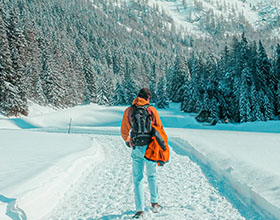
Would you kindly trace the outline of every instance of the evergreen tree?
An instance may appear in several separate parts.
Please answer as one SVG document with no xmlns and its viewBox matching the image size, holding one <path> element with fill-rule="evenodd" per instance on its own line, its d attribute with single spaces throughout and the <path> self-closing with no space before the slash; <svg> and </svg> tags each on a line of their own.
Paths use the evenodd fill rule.
<svg viewBox="0 0 280 220">
<path fill-rule="evenodd" d="M 253 41 L 251 46 L 249 48 L 249 55 L 248 60 L 249 58 L 248 62 L 249 66 L 250 67 L 252 71 L 253 80 L 255 83 L 256 75 L 256 66 L 258 54 L 257 51 L 257 45 L 256 41 Z"/>
<path fill-rule="evenodd" d="M 105 83 L 104 85 L 104 81 L 99 79 L 97 83 L 97 92 L 96 103 L 100 105 L 108 105 L 109 103 L 108 97 L 108 93 Z"/>
<path fill-rule="evenodd" d="M 92 103 L 96 102 L 97 78 L 97 74 L 93 68 L 93 63 L 92 59 L 88 56 L 84 58 L 83 63 L 83 71 L 85 79 L 86 85 L 85 99 L 85 103 Z"/>
<path fill-rule="evenodd" d="M 266 94 L 270 93 L 268 90 L 268 86 L 270 79 L 270 63 L 268 59 L 268 57 L 264 48 L 261 41 L 259 41 L 258 56 L 257 55 L 256 72 L 256 87 L 258 91 L 261 90 L 265 91 L 264 92 L 264 94 Z"/>
<path fill-rule="evenodd" d="M 196 79 L 194 78 L 195 79 L 191 79 L 191 81 L 184 87 L 185 89 L 185 93 L 183 101 L 181 103 L 181 111 L 188 112 L 194 112 L 198 113 L 201 110 L 202 106 L 202 99 L 198 89 Z"/>
<path fill-rule="evenodd" d="M 123 84 L 119 82 L 117 82 L 116 87 L 114 94 L 115 94 L 113 100 L 114 101 L 113 104 L 116 105 L 123 105 L 127 104 L 126 102 L 124 90 Z"/>
<path fill-rule="evenodd" d="M 211 100 L 208 93 L 206 92 L 208 91 L 204 91 L 202 99 L 202 110 L 209 111 L 210 113 L 211 105 Z"/>
<path fill-rule="evenodd" d="M 125 59 L 121 50 L 121 48 L 117 48 L 114 52 L 112 56 L 112 62 L 113 70 L 114 74 L 121 76 L 119 77 L 124 77 L 125 71 L 125 62 L 128 62 L 126 61 L 125 60 Z"/>
<path fill-rule="evenodd" d="M 190 89 L 190 82 L 188 81 L 183 82 L 185 83 L 184 86 L 184 93 L 183 100 L 181 102 L 181 111 L 186 112 L 192 112 L 188 110 L 190 109 L 189 108 L 188 103 L 190 99 L 191 90 Z"/>
<path fill-rule="evenodd" d="M 253 83 L 250 90 L 251 98 L 251 115 L 252 121 L 261 121 L 263 120 L 263 116 L 261 112 L 260 102 L 258 100 L 258 93 L 254 84 L 255 83 Z"/>
<path fill-rule="evenodd" d="M 151 93 L 152 91 L 153 102 L 158 103 L 159 101 L 158 99 L 161 94 L 158 94 L 159 90 L 159 86 L 157 82 L 158 79 L 157 74 L 158 68 L 156 64 L 157 63 L 153 63 L 151 66 L 151 68 L 152 72 L 150 73 L 149 80 L 149 86 Z M 160 80 L 159 81 L 160 83 Z"/>
<path fill-rule="evenodd" d="M 225 120 L 232 119 L 231 113 L 230 111 L 230 107 L 233 102 L 232 98 L 233 90 L 233 79 L 232 81 L 233 75 L 233 69 L 232 71 L 230 60 L 231 62 L 230 56 L 230 52 L 228 46 L 226 45 L 219 64 L 221 69 L 220 78 L 218 84 L 218 88 L 220 99 L 221 100 L 219 114 L 220 114 L 220 118 Z"/>
<path fill-rule="evenodd" d="M 245 61 L 242 60 L 242 51 L 244 54 L 244 49 L 242 50 L 241 46 L 242 46 L 241 44 L 235 36 L 233 39 L 232 48 L 232 50 L 230 58 L 230 64 L 231 62 L 230 69 L 230 70 L 233 74 L 233 76 L 239 77 L 241 76 L 241 72 L 243 68 L 243 65 L 239 65 L 241 64 Z"/>
<path fill-rule="evenodd" d="M 43 105 L 46 103 L 46 98 L 44 94 L 42 86 L 41 69 L 41 52 L 39 47 L 38 40 L 36 36 L 38 31 L 38 27 L 36 26 L 35 21 L 31 21 L 26 18 L 25 23 L 24 30 L 24 34 L 26 41 L 26 54 L 25 73 L 22 77 L 22 83 L 25 85 L 24 88 L 26 92 L 26 95 L 28 99 Z"/>
<path fill-rule="evenodd" d="M 267 95 L 264 95 L 263 104 L 263 111 L 264 119 L 265 121 L 273 119 L 273 110 L 270 99 L 269 98 Z"/>
<path fill-rule="evenodd" d="M 156 106 L 159 108 L 167 108 L 169 105 L 168 101 L 167 88 L 167 84 L 166 79 L 165 77 L 161 77 L 157 86 L 156 95 L 157 93 Z"/>
<path fill-rule="evenodd" d="M 246 40 L 245 34 L 243 31 L 242 38 L 240 44 L 241 54 L 239 55 L 241 55 L 240 59 L 241 63 L 240 62 L 241 71 L 244 71 L 242 70 L 249 67 L 249 58 L 250 52 L 247 39 Z"/>
<path fill-rule="evenodd" d="M 178 55 L 176 58 L 175 63 L 175 65 L 172 74 L 171 88 L 170 90 L 171 92 L 170 97 L 172 101 L 176 102 L 180 102 L 183 100 L 184 88 L 184 83 L 185 75 L 189 73 L 189 71 L 184 57 Z"/>
<path fill-rule="evenodd" d="M 251 88 L 252 80 L 251 71 L 249 67 L 245 68 L 244 68 L 242 72 L 242 76 L 241 80 L 242 84 L 240 86 L 240 91 L 239 108 L 240 118 L 240 122 L 244 122 L 253 121 L 253 119 L 251 113 L 250 93 L 251 91 L 250 86 Z"/>
<path fill-rule="evenodd" d="M 15 42 L 12 33 L 15 29 L 11 30 L 11 26 L 15 25 L 11 19 L 8 22 L 4 8 L 0 7 L 0 49 L 1 47 L 0 56 L 0 110 L 4 113 L 8 115 L 15 115 L 22 114 L 27 115 L 27 101 L 25 95 L 21 89 L 20 85 L 21 81 L 22 71 L 22 66 L 18 59 L 18 49 L 20 49 L 15 46 L 19 46 Z"/>
<path fill-rule="evenodd" d="M 128 104 L 132 104 L 132 102 L 136 96 L 138 91 L 138 89 L 134 80 L 129 73 L 126 73 L 123 83 L 124 89 L 125 99 L 125 103 Z"/>
<path fill-rule="evenodd" d="M 275 56 L 273 64 L 271 70 L 272 79 L 270 82 L 270 88 L 272 89 L 274 97 L 273 97 L 272 101 L 274 106 L 273 105 L 274 111 L 274 115 L 277 116 L 279 115 L 280 108 L 279 101 L 279 90 L 280 72 L 280 45 L 278 44 L 277 44 L 275 52 Z"/>
<path fill-rule="evenodd" d="M 51 46 L 50 44 L 47 40 L 44 45 L 41 57 L 42 59 L 42 78 L 43 82 L 42 85 L 44 94 L 47 100 L 48 104 L 59 107 L 63 107 L 63 104 L 66 91 L 63 85 L 64 81 L 61 74 L 60 73 L 56 67 L 56 63 L 52 53 L 51 55 L 52 48 L 51 50 Z"/>
<path fill-rule="evenodd" d="M 239 90 L 241 83 L 242 85 L 241 78 L 239 76 L 235 76 L 233 79 L 233 88 L 232 99 L 230 105 L 230 110 L 232 118 L 235 122 L 240 122 L 240 114 L 239 110 L 240 108 L 239 104 L 240 94 L 240 88 Z"/>
<path fill-rule="evenodd" d="M 276 61 L 275 70 L 275 74 L 277 79 L 280 80 L 280 44 L 277 44 L 276 51 Z"/>
<path fill-rule="evenodd" d="M 96 103 L 100 105 L 111 105 L 113 101 L 112 92 L 113 92 L 115 88 L 112 87 L 112 82 L 111 78 L 107 76 L 104 74 L 105 75 L 101 75 L 98 77 L 97 88 L 97 94 Z"/>
<path fill-rule="evenodd" d="M 280 79 L 278 82 L 277 98 L 277 114 L 279 117 L 280 113 Z"/>
<path fill-rule="evenodd" d="M 0 54 L 0 100 L 1 108 L 4 108 L 4 102 L 6 90 L 5 82 L 9 79 L 12 78 L 12 70 L 13 72 L 12 66 L 12 62 L 10 58 L 9 42 L 8 41 L 6 30 L 7 23 L 6 22 L 6 13 L 5 13 L 3 4 L 0 1 L 0 49 L 1 47 Z"/>
</svg>

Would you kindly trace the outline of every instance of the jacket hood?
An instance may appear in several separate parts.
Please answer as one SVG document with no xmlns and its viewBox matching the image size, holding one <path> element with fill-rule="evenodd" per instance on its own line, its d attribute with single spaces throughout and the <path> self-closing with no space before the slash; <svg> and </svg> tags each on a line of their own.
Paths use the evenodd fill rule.
<svg viewBox="0 0 280 220">
<path fill-rule="evenodd" d="M 149 104 L 149 103 L 150 102 L 145 99 L 140 97 L 136 97 L 133 101 L 132 105 L 141 106 Z"/>
</svg>

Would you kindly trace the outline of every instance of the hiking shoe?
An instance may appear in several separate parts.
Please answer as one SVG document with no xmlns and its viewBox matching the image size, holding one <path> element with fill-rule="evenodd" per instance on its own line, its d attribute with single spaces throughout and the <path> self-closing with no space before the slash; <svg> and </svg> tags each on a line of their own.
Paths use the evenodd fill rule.
<svg viewBox="0 0 280 220">
<path fill-rule="evenodd" d="M 140 211 L 136 212 L 136 213 L 132 218 L 138 219 L 144 216 L 144 211 Z"/>
<path fill-rule="evenodd" d="M 162 208 L 162 206 L 161 206 L 157 203 L 152 203 L 152 210 L 154 213 L 158 213 Z"/>
</svg>

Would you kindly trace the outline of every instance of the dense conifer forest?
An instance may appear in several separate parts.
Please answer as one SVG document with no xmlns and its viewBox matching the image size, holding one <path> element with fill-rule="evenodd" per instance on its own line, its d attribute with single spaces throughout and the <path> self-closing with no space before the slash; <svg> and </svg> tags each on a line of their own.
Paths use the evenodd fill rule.
<svg viewBox="0 0 280 220">
<path fill-rule="evenodd" d="M 187 60 L 178 59 L 176 63 L 180 63 L 174 69 L 174 77 L 182 72 L 187 72 L 183 69 L 188 69 L 189 73 L 181 87 L 183 91 L 171 89 L 170 92 L 172 100 L 181 102 L 181 110 L 187 112 L 198 112 L 202 110 L 208 111 L 211 117 L 217 120 L 237 122 L 262 121 L 278 119 L 280 111 L 280 45 L 277 44 L 273 57 L 269 59 L 261 41 L 257 42 L 254 41 L 249 43 L 243 33 L 241 39 L 234 38 L 230 47 L 226 46 L 220 58 L 192 56 Z M 181 75 L 182 80 L 185 75 Z"/>
<path fill-rule="evenodd" d="M 16 1 L 0 0 L 0 111 L 7 116 L 28 114 L 28 100 L 41 104 L 61 108 L 90 103 L 117 105 L 130 104 L 141 87 L 150 87 L 153 93 L 153 101 L 158 108 L 167 108 L 170 101 L 181 103 L 181 110 L 185 112 L 197 112 L 204 110 L 210 112 L 211 117 L 221 121 L 241 122 L 263 120 L 279 119 L 280 109 L 280 49 L 279 42 L 269 41 L 269 55 L 261 40 L 248 39 L 244 33 L 223 40 L 215 47 L 213 42 L 204 41 L 205 47 L 201 41 L 187 35 L 183 36 L 178 32 L 172 19 L 155 7 L 151 9 L 145 0 L 126 2 L 118 1 L 84 0 L 14 0 Z"/>
<path fill-rule="evenodd" d="M 171 66 L 177 50 L 183 47 L 179 37 L 165 24 L 168 18 L 161 15 L 157 11 L 139 3 L 135 3 L 128 6 L 123 5 L 119 7 L 104 1 L 95 1 L 55 0 L 51 1 L 45 0 L 36 1 L 26 0 L 11 1 L 0 0 L 0 43 L 1 47 L 0 62 L 1 79 L 0 94 L 1 112 L 7 115 L 27 114 L 27 100 L 31 100 L 43 105 L 47 104 L 58 107 L 64 107 L 93 102 L 100 104 L 123 104 L 130 103 L 136 92 L 142 86 L 155 86 L 158 73 L 163 76 L 167 66 Z"/>
</svg>

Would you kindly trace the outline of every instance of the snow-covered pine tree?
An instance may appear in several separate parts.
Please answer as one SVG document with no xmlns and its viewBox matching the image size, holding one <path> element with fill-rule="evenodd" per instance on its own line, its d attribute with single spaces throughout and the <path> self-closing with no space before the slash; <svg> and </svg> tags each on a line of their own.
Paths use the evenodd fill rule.
<svg viewBox="0 0 280 220">
<path fill-rule="evenodd" d="M 259 41 L 258 53 L 256 65 L 256 87 L 257 91 L 262 90 L 264 91 L 264 94 L 266 94 L 270 93 L 268 85 L 270 80 L 270 63 L 266 52 L 261 41 Z"/>
<path fill-rule="evenodd" d="M 153 102 L 158 103 L 159 100 L 158 99 L 160 95 L 159 93 L 158 95 L 159 90 L 157 89 L 159 89 L 159 85 L 158 84 L 162 78 L 160 79 L 157 77 L 158 67 L 156 63 L 154 63 L 151 65 L 151 69 L 152 71 L 149 75 L 149 86 L 151 93 L 152 91 Z"/>
<path fill-rule="evenodd" d="M 252 121 L 261 121 L 265 120 L 263 119 L 263 115 L 261 111 L 261 105 L 260 107 L 261 103 L 258 100 L 258 98 L 259 96 L 254 83 L 253 83 L 250 90 L 252 91 L 250 91 L 251 97 L 251 113 Z"/>
<path fill-rule="evenodd" d="M 251 112 L 250 91 L 251 92 L 250 88 L 252 84 L 252 79 L 251 70 L 249 67 L 245 67 L 242 72 L 241 79 L 240 91 L 239 106 L 240 122 L 244 122 L 253 121 L 253 118 Z"/>
<path fill-rule="evenodd" d="M 222 101 L 221 101 L 222 99 L 219 94 L 216 87 L 213 83 L 213 80 L 211 83 L 211 89 L 208 89 L 208 91 L 210 99 L 210 116 L 213 118 L 218 119 L 219 115 L 221 115 L 220 108 Z"/>
<path fill-rule="evenodd" d="M 274 56 L 274 60 L 272 62 L 271 69 L 271 73 L 272 79 L 270 83 L 270 87 L 273 91 L 273 94 L 274 96 L 272 100 L 273 104 L 273 112 L 275 116 L 277 116 L 279 115 L 280 107 L 278 99 L 279 95 L 278 90 L 279 90 L 280 72 L 280 45 L 278 44 L 277 44 Z"/>
<path fill-rule="evenodd" d="M 243 63 L 243 61 L 241 61 L 242 57 L 242 53 L 241 44 L 237 38 L 235 37 L 234 36 L 232 43 L 232 49 L 230 59 L 230 69 L 234 76 L 238 76 L 239 77 L 241 76 L 241 72 L 243 68 L 242 67 L 241 63 Z"/>
<path fill-rule="evenodd" d="M 249 67 L 249 58 L 250 52 L 247 39 L 246 40 L 245 34 L 243 31 L 242 36 L 240 43 L 241 54 L 240 61 L 241 73 L 243 70 L 244 69 Z"/>
<path fill-rule="evenodd" d="M 257 59 L 256 72 L 257 76 L 256 80 L 256 84 L 257 90 L 261 90 L 263 91 L 263 95 L 259 96 L 261 98 L 260 102 L 264 104 L 262 111 L 264 116 L 264 120 L 268 120 L 272 118 L 271 111 L 274 112 L 274 107 L 273 103 L 275 102 L 275 96 L 276 98 L 275 92 L 273 88 L 271 88 L 270 84 L 274 81 L 271 72 L 271 64 L 266 52 L 261 41 L 259 41 L 258 55 Z M 268 112 L 265 111 L 270 111 Z"/>
<path fill-rule="evenodd" d="M 180 107 L 181 111 L 186 112 L 190 112 L 192 111 L 188 111 L 189 107 L 188 104 L 190 100 L 191 96 L 191 84 L 190 86 L 191 82 L 189 81 L 185 81 L 184 84 L 184 91 L 183 100 L 181 101 L 181 105 Z"/>
<path fill-rule="evenodd" d="M 253 80 L 255 83 L 256 79 L 256 64 L 258 55 L 257 50 L 257 45 L 256 41 L 253 41 L 250 46 L 249 49 L 249 55 L 248 60 L 249 58 L 248 62 L 249 66 L 250 67 L 252 71 Z"/>
<path fill-rule="evenodd" d="M 113 51 L 112 60 L 113 73 L 116 75 L 122 77 L 120 78 L 124 77 L 125 73 L 125 63 L 126 61 L 120 45 L 116 50 Z M 115 44 L 119 45 L 116 41 Z"/>
<path fill-rule="evenodd" d="M 113 101 L 113 93 L 115 90 L 112 80 L 111 76 L 106 74 L 99 74 L 97 84 L 97 94 L 96 103 L 100 105 L 112 105 Z"/>
<path fill-rule="evenodd" d="M 127 104 L 125 98 L 124 88 L 122 83 L 119 80 L 116 85 L 116 86 L 113 99 L 113 104 L 116 105 L 123 105 Z"/>
<path fill-rule="evenodd" d="M 137 88 L 137 85 L 134 79 L 132 78 L 130 73 L 126 73 L 124 79 L 123 84 L 125 99 L 125 103 L 129 105 L 133 103 L 132 102 L 137 95 L 139 88 Z"/>
<path fill-rule="evenodd" d="M 280 44 L 277 44 L 276 49 L 276 58 L 275 71 L 276 77 L 279 81 L 280 79 Z"/>
<path fill-rule="evenodd" d="M 48 104 L 50 104 L 57 107 L 64 107 L 64 102 L 63 98 L 65 97 L 66 90 L 64 87 L 63 83 L 64 81 L 61 74 L 56 67 L 56 62 L 51 51 L 52 51 L 50 42 L 49 41 L 45 41 L 44 46 L 42 44 L 42 56 L 41 54 L 42 60 L 42 78 L 43 82 L 42 85 L 45 97 L 46 97 Z"/>
<path fill-rule="evenodd" d="M 251 87 L 253 83 L 253 79 L 252 70 L 250 66 L 254 66 L 249 64 L 250 60 L 249 58 L 251 51 L 248 45 L 248 42 L 245 36 L 244 32 L 243 32 L 241 41 L 240 45 L 241 49 L 241 62 L 240 64 L 242 69 L 241 76 L 240 94 L 239 101 L 239 114 L 240 122 L 244 122 L 253 121 L 253 117 L 251 111 L 251 96 L 250 98 Z"/>
<path fill-rule="evenodd" d="M 83 72 L 85 79 L 86 87 L 85 94 L 85 98 L 84 102 L 87 103 L 92 103 L 96 102 L 97 78 L 97 74 L 93 67 L 94 65 L 92 59 L 89 55 L 85 55 L 85 56 L 83 60 Z"/>
<path fill-rule="evenodd" d="M 220 103 L 219 117 L 224 120 L 228 120 L 231 119 L 231 115 L 229 107 L 232 99 L 232 89 L 233 85 L 232 74 L 232 70 L 230 67 L 230 52 L 228 46 L 226 45 L 223 52 L 220 60 L 218 63 L 218 68 L 220 69 L 218 85 L 217 84 L 217 89 L 219 93 Z"/>
<path fill-rule="evenodd" d="M 103 79 L 100 79 L 103 77 L 97 77 L 99 78 L 97 84 L 97 92 L 96 103 L 100 105 L 107 105 L 109 104 L 108 95 L 108 91 L 106 87 L 105 83 Z"/>
<path fill-rule="evenodd" d="M 278 84 L 277 97 L 277 114 L 279 117 L 280 113 L 280 80 L 278 80 Z"/>
<path fill-rule="evenodd" d="M 23 83 L 25 84 L 26 90 L 26 95 L 28 99 L 36 102 L 42 105 L 46 104 L 46 98 L 44 94 L 42 86 L 41 71 L 41 53 L 38 42 L 38 36 L 41 36 L 42 34 L 34 21 L 29 18 L 25 17 L 24 34 L 26 40 L 27 46 L 26 44 L 27 51 L 26 49 L 26 54 L 25 73 L 23 77 Z"/>
<path fill-rule="evenodd" d="M 167 92 L 167 82 L 165 77 L 163 75 L 159 80 L 158 85 L 157 83 L 156 95 L 157 93 L 156 106 L 159 108 L 165 108 L 169 107 L 168 97 Z"/>
<path fill-rule="evenodd" d="M 202 108 L 202 98 L 200 93 L 199 92 L 199 91 L 196 78 L 192 78 L 188 84 L 188 85 L 185 86 L 185 94 L 184 99 L 181 103 L 181 110 L 185 112 L 193 112 L 198 113 Z"/>
<path fill-rule="evenodd" d="M 240 88 L 239 90 L 241 83 L 242 85 L 240 76 L 235 75 L 233 79 L 233 88 L 232 99 L 230 105 L 230 111 L 232 115 L 232 119 L 236 122 L 240 122 L 240 115 L 239 111 L 240 107 L 239 105 L 240 93 Z"/>
<path fill-rule="evenodd" d="M 194 112 L 198 113 L 201 110 L 202 106 L 202 100 L 203 102 L 202 96 L 200 92 L 201 82 L 201 74 L 203 70 L 203 66 L 201 58 L 196 56 L 192 52 L 191 57 L 188 61 L 189 70 L 189 76 L 185 78 L 185 83 L 184 88 L 185 90 L 183 104 L 181 110 L 187 112 Z M 189 79 L 190 77 L 190 80 L 186 80 Z"/>
<path fill-rule="evenodd" d="M 184 57 L 180 55 L 177 55 L 173 69 L 172 73 L 171 86 L 170 84 L 171 87 L 169 91 L 171 91 L 170 97 L 172 101 L 176 102 L 180 102 L 183 100 L 184 92 L 184 85 L 185 75 L 189 72 L 188 67 L 186 61 Z"/>
<path fill-rule="evenodd" d="M 208 93 L 206 92 L 208 91 L 204 91 L 202 98 L 202 102 L 201 100 L 202 106 L 202 110 L 209 112 L 210 112 L 211 104 L 211 100 Z"/>
<path fill-rule="evenodd" d="M 12 77 L 12 70 L 13 72 L 12 66 L 12 62 L 10 58 L 10 54 L 9 45 L 8 39 L 6 31 L 7 26 L 6 15 L 4 8 L 4 6 L 1 1 L 0 4 L 0 49 L 1 47 L 0 54 L 0 102 L 1 108 L 5 107 L 3 102 L 5 97 L 4 95 L 5 91 L 5 82 L 7 79 Z"/>
<path fill-rule="evenodd" d="M 268 96 L 269 95 L 264 94 L 263 105 L 263 111 L 264 119 L 265 121 L 273 119 L 273 108 L 270 100 Z"/>
<path fill-rule="evenodd" d="M 15 19 L 12 14 L 8 20 L 4 9 L 6 9 L 1 7 L 0 12 L 0 49 L 1 47 L 0 56 L 0 109 L 4 114 L 9 115 L 16 115 L 21 114 L 28 115 L 27 105 L 27 101 L 25 95 L 20 86 L 23 73 L 23 69 L 22 60 L 20 55 L 21 49 L 20 45 L 18 45 L 19 41 L 22 39 L 22 35 L 19 36 L 16 30 L 17 24 Z M 14 39 L 13 33 L 17 34 L 21 39 Z"/>
<path fill-rule="evenodd" d="M 280 44 L 277 44 L 276 50 L 276 54 L 275 69 L 275 74 L 278 81 L 277 85 L 276 102 L 276 114 L 279 118 L 280 114 Z"/>
</svg>

